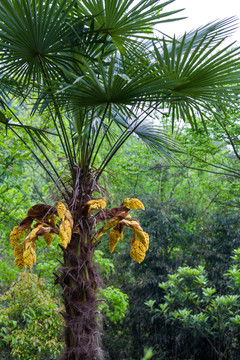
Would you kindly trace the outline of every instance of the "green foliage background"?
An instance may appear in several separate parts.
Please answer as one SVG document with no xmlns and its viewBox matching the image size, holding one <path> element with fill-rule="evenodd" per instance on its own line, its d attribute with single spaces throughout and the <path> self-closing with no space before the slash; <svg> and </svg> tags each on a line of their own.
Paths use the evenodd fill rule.
<svg viewBox="0 0 240 360">
<path fill-rule="evenodd" d="M 226 273 L 230 271 L 237 277 L 239 269 L 233 266 L 231 255 L 240 245 L 239 220 L 239 161 L 229 143 L 225 133 L 218 127 L 212 128 L 211 136 L 206 136 L 200 126 L 197 134 L 180 128 L 173 135 L 183 151 L 177 164 L 158 158 L 147 150 L 137 138 L 124 146 L 112 162 L 100 182 L 109 206 L 119 206 L 125 197 L 137 197 L 145 204 L 146 210 L 135 212 L 143 228 L 150 236 L 150 248 L 143 263 L 139 265 L 131 260 L 129 255 L 131 235 L 127 230 L 112 255 L 109 250 L 107 236 L 103 237 L 100 247 L 95 256 L 95 260 L 101 270 L 106 286 L 99 294 L 99 310 L 104 316 L 98 317 L 104 329 L 103 345 L 107 359 L 141 360 L 150 348 L 152 359 L 172 359 L 176 357 L 181 360 L 202 359 L 216 359 L 216 355 L 202 335 L 172 321 L 158 312 L 160 303 L 164 302 L 165 291 L 158 284 L 167 281 L 169 275 L 176 273 L 179 267 L 196 267 L 203 266 L 208 275 L 208 286 L 216 288 L 216 296 L 230 296 L 234 292 L 226 283 Z M 2 127 L 0 134 L 1 155 L 0 160 L 0 213 L 1 255 L 0 270 L 3 275 L 0 282 L 2 296 L 0 303 L 2 328 L 0 342 L 0 354 L 3 359 L 55 359 L 61 348 L 62 322 L 58 310 L 62 306 L 54 301 L 58 289 L 54 288 L 52 272 L 58 269 L 58 251 L 57 238 L 49 249 L 43 242 L 38 253 L 38 262 L 29 278 L 36 289 L 36 296 L 27 307 L 29 316 L 22 317 L 22 313 L 30 296 L 28 288 L 21 289 L 21 295 L 13 302 L 13 294 L 20 294 L 20 282 L 29 275 L 20 275 L 14 264 L 14 258 L 9 242 L 9 234 L 12 228 L 20 222 L 29 207 L 36 203 L 47 201 L 54 198 L 54 190 L 49 189 L 49 179 L 42 173 L 28 151 L 24 150 L 9 131 L 7 141 Z M 237 360 L 239 332 L 237 328 L 228 353 L 229 360 Z M 228 126 L 233 135 L 238 131 L 234 125 L 235 118 L 232 114 Z M 64 172 L 64 164 L 59 163 L 59 170 Z M 41 302 L 46 304 L 41 308 L 37 305 Z M 150 312 L 145 303 L 152 305 Z M 164 128 L 168 130 L 167 118 Z M 47 324 L 48 328 L 41 326 L 37 324 Z M 52 323 L 44 321 L 50 318 Z"/>
</svg>

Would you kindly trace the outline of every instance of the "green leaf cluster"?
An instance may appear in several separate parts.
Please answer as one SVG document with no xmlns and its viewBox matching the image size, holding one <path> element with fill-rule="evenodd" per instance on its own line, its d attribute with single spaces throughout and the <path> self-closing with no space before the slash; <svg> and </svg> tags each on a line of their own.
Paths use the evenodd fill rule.
<svg viewBox="0 0 240 360">
<path fill-rule="evenodd" d="M 26 273 L 21 273 L 20 277 L 14 282 L 9 290 L 4 294 L 0 296 L 0 322 L 1 326 L 0 339 L 0 347 L 1 351 L 4 355 L 3 359 L 7 359 L 11 356 L 15 359 L 37 360 L 46 358 L 54 360 L 59 354 L 63 347 L 60 337 L 62 326 L 62 317 L 60 314 L 61 308 L 55 299 L 51 298 L 50 293 L 45 287 L 45 281 L 32 274 Z"/>
<path fill-rule="evenodd" d="M 193 329 L 208 340 L 213 349 L 218 356 L 221 354 L 227 354 L 230 346 L 239 334 L 240 328 L 240 308 L 239 304 L 240 294 L 237 288 L 239 279 L 239 273 L 236 277 L 236 267 L 229 270 L 225 277 L 228 276 L 235 286 L 235 292 L 229 285 L 227 281 L 225 287 L 226 294 L 218 294 L 215 288 L 210 286 L 204 267 L 200 266 L 196 268 L 185 266 L 178 269 L 176 273 L 167 275 L 169 280 L 158 285 L 165 291 L 164 302 L 159 304 L 159 308 L 154 308 L 152 302 L 145 303 L 151 310 L 152 315 L 158 313 L 163 315 L 166 321 L 171 321 L 176 325 L 180 325 L 184 328 Z M 239 263 L 237 266 L 239 271 Z"/>
</svg>

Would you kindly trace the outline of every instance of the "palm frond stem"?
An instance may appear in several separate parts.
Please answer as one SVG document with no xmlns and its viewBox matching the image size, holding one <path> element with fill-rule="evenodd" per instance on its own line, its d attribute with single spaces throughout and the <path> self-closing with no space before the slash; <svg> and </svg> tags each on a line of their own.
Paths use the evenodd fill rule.
<svg viewBox="0 0 240 360">
<path fill-rule="evenodd" d="M 94 110 L 93 108 L 92 112 L 90 124 L 88 134 L 87 141 L 87 145 L 85 149 L 85 158 L 83 164 L 84 164 L 83 169 L 83 179 L 82 179 L 79 197 L 79 198 L 81 201 L 84 190 L 90 166 L 91 157 L 93 152 L 93 143 L 90 155 L 88 155 L 88 151 L 91 139 L 92 123 L 93 123 L 94 115 Z M 104 118 L 106 116 L 103 116 L 103 120 Z M 99 126 L 100 128 L 100 125 Z M 95 144 L 94 145 L 95 147 Z"/>
<path fill-rule="evenodd" d="M 87 138 L 85 150 L 84 169 L 84 174 L 87 174 L 89 168 L 89 164 L 91 157 L 91 152 L 89 157 L 88 152 L 88 151 L 91 139 L 92 123 L 93 125 L 94 115 L 94 109 L 92 109 L 92 112 L 90 124 Z"/>
<path fill-rule="evenodd" d="M 218 169 L 220 169 L 224 171 L 228 171 L 236 175 L 236 177 L 240 177 L 240 172 L 224 164 L 218 165 L 217 165 L 216 161 L 214 164 L 203 159 L 195 155 L 191 155 L 192 158 L 195 159 L 200 162 L 208 166 L 212 166 Z M 187 166 L 180 160 L 179 161 L 180 166 L 185 167 Z M 206 171 L 208 171 L 207 169 Z"/>
<path fill-rule="evenodd" d="M 98 153 L 101 148 L 103 142 L 108 133 L 111 126 L 114 120 L 113 118 L 109 123 L 109 125 L 107 127 L 106 131 L 105 131 L 99 144 L 93 159 L 91 164 L 91 168 L 92 167 L 96 159 L 96 157 Z"/>
<path fill-rule="evenodd" d="M 123 144 L 145 120 L 155 109 L 154 108 L 144 116 L 142 120 L 141 119 L 134 128 L 129 131 L 129 130 L 133 124 L 141 118 L 142 114 L 146 113 L 144 110 L 139 117 L 133 120 L 133 121 L 125 130 L 114 145 L 110 151 L 109 151 L 104 160 L 102 163 L 97 176 L 96 179 L 97 181 L 108 164 L 112 158 Z"/>
<path fill-rule="evenodd" d="M 47 174 L 51 179 L 56 186 L 59 191 L 66 201 L 67 201 L 66 193 L 61 189 L 57 183 L 57 182 L 49 171 L 44 164 L 36 154 L 29 146 L 25 141 L 14 129 L 10 124 L 9 127 L 11 130 L 29 150 L 35 158 L 40 165 L 45 171 Z M 67 190 L 66 187 L 65 190 Z"/>
<path fill-rule="evenodd" d="M 70 119 L 67 120 L 69 120 L 70 128 L 71 140 L 72 144 L 73 154 L 75 164 L 77 163 L 76 154 L 74 142 L 73 131 L 72 127 L 70 123 Z"/>
<path fill-rule="evenodd" d="M 39 53 L 38 58 L 39 62 L 45 78 L 45 80 L 49 88 L 49 89 L 53 102 L 57 117 L 59 121 L 60 127 L 62 132 L 66 147 L 66 152 L 64 153 L 68 156 L 67 157 L 69 160 L 70 169 L 73 176 L 74 177 L 75 177 L 74 172 L 74 165 L 73 158 L 69 141 L 64 123 L 58 106 L 56 101 L 51 87 L 48 79 L 46 75 L 45 71 L 41 58 L 40 54 Z M 63 145 L 63 141 L 61 140 L 62 145 Z M 49 104 L 48 107 L 50 108 Z"/>
<path fill-rule="evenodd" d="M 91 120 L 89 128 L 87 140 L 86 144 L 85 155 L 83 171 L 83 177 L 81 185 L 80 195 L 80 199 L 81 199 L 83 194 L 86 182 L 87 176 L 89 170 L 91 157 L 92 151 L 88 157 L 88 151 L 91 138 L 92 123 L 94 118 L 94 110 L 93 108 L 92 113 Z"/>
<path fill-rule="evenodd" d="M 91 159 L 92 155 L 93 155 L 94 149 L 95 148 L 98 137 L 103 123 L 108 109 L 109 107 L 109 103 L 107 103 L 107 104 L 104 111 L 100 122 L 95 136 L 94 138 L 92 147 L 89 159 Z"/>
<path fill-rule="evenodd" d="M 63 187 L 67 190 L 64 183 L 63 182 L 55 166 L 54 166 L 45 152 L 39 144 L 32 135 L 30 130 L 25 126 L 19 118 L 6 103 L 4 105 L 11 113 L 21 125 L 22 127 L 27 133 L 31 139 L 33 143 L 39 150 L 42 154 L 60 181 Z M 11 129 L 12 131 L 12 126 Z"/>
<path fill-rule="evenodd" d="M 219 172 L 211 170 L 200 168 L 189 166 L 185 164 L 182 163 L 181 165 L 182 167 L 187 169 L 194 170 L 202 172 L 212 173 L 212 174 L 228 176 L 235 178 L 240 178 L 240 174 L 233 171 L 234 172 L 230 173 L 231 169 L 230 170 L 226 169 L 226 171 L 229 171 L 229 173 L 223 172 Z M 161 167 L 168 168 L 178 168 L 179 170 L 179 165 L 161 165 Z M 215 166 L 214 164 L 213 166 Z"/>
<path fill-rule="evenodd" d="M 57 133 L 61 143 L 64 153 L 67 159 L 68 157 L 68 156 L 64 143 L 62 139 L 62 137 L 60 133 L 59 129 L 57 125 L 55 117 L 58 117 L 56 116 L 58 115 L 54 116 L 54 115 L 50 106 L 48 104 L 47 106 L 49 111 L 52 119 L 54 123 L 54 125 L 56 129 Z"/>
</svg>

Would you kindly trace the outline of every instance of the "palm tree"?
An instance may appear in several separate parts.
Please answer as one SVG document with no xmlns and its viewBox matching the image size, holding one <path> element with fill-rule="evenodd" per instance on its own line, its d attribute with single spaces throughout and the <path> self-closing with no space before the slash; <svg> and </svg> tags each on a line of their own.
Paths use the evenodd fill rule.
<svg viewBox="0 0 240 360">
<path fill-rule="evenodd" d="M 35 243 L 39 236 L 44 236 L 45 241 L 50 245 L 54 233 L 59 235 L 63 254 L 62 266 L 55 282 L 61 285 L 64 304 L 65 334 L 66 348 L 61 360 L 91 360 L 101 356 L 99 345 L 96 292 L 101 280 L 92 262 L 92 257 L 103 233 L 110 229 L 110 246 L 112 251 L 122 234 L 123 227 L 128 226 L 133 229 L 131 257 L 141 263 L 148 246 L 148 237 L 136 220 L 131 219 L 128 213 L 131 208 L 143 208 L 143 204 L 136 199 L 125 199 L 117 208 L 106 210 L 99 183 L 102 174 L 112 158 L 133 133 L 151 150 L 162 156 L 171 157 L 176 148 L 171 140 L 162 130 L 155 118 L 156 113 L 171 116 L 173 124 L 179 119 L 186 121 L 195 129 L 199 118 L 204 124 L 204 118 L 214 115 L 217 119 L 218 113 L 236 105 L 238 99 L 240 70 L 239 49 L 230 45 L 223 47 L 222 42 L 234 29 L 236 18 L 231 18 L 209 24 L 178 38 L 157 38 L 153 31 L 154 25 L 167 21 L 174 21 L 177 11 L 165 12 L 165 7 L 174 1 L 142 0 L 136 4 L 133 0 L 1 0 L 0 7 L 1 104 L 0 122 L 30 149 L 37 161 L 44 169 L 55 185 L 59 202 L 51 205 L 38 204 L 29 209 L 27 217 L 11 232 L 11 244 L 15 248 L 16 264 L 20 269 L 27 265 L 31 267 L 35 261 Z M 44 125 L 24 124 L 12 107 L 12 99 L 32 105 L 32 113 L 41 113 Z M 48 151 L 48 142 L 53 136 L 58 136 L 66 165 L 64 176 L 59 174 L 59 169 L 52 160 L 55 154 Z M 24 131 L 30 138 L 26 143 Z M 101 228 L 96 225 L 101 222 L 105 222 Z M 25 241 L 18 243 L 23 235 Z"/>
</svg>

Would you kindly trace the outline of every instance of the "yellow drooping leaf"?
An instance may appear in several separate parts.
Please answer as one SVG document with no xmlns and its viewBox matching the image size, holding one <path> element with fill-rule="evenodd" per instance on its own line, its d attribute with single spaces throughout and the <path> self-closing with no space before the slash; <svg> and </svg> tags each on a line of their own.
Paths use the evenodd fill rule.
<svg viewBox="0 0 240 360">
<path fill-rule="evenodd" d="M 14 256 L 17 257 L 21 257 L 23 255 L 24 247 L 24 243 L 21 243 L 17 245 L 14 250 Z"/>
<path fill-rule="evenodd" d="M 90 213 L 94 210 L 100 209 L 104 209 L 106 206 L 106 202 L 105 198 L 100 198 L 98 199 L 94 199 L 87 202 L 86 204 L 89 208 L 88 209 L 88 213 Z"/>
<path fill-rule="evenodd" d="M 140 263 L 144 260 L 146 252 L 144 245 L 138 240 L 135 240 L 131 248 L 130 253 L 132 259 L 138 261 L 136 262 Z"/>
<path fill-rule="evenodd" d="M 141 209 L 145 210 L 145 208 L 142 202 L 139 200 L 135 198 L 131 199 L 130 198 L 126 198 L 123 202 L 123 206 L 127 207 L 127 208 L 135 210 L 136 209 Z"/>
<path fill-rule="evenodd" d="M 144 245 L 146 251 L 148 250 L 149 246 L 149 237 L 148 233 L 145 232 L 141 233 L 145 236 L 143 237 L 138 237 L 140 242 Z"/>
<path fill-rule="evenodd" d="M 70 243 L 71 239 L 72 231 L 70 223 L 68 219 L 64 220 L 63 220 L 59 228 L 59 233 L 60 241 L 63 247 L 66 248 L 69 243 Z"/>
<path fill-rule="evenodd" d="M 54 234 L 53 233 L 49 233 L 43 236 L 45 243 L 49 246 L 50 246 L 53 240 L 54 236 Z"/>
<path fill-rule="evenodd" d="M 67 210 L 65 206 L 62 202 L 58 202 L 57 206 L 56 207 L 58 215 L 59 218 L 62 219 L 64 217 Z"/>
<path fill-rule="evenodd" d="M 117 230 L 113 228 L 112 228 L 110 232 L 109 239 L 109 244 L 110 252 L 112 253 L 114 250 L 118 242 L 121 237 L 121 235 L 118 230 Z"/>
<path fill-rule="evenodd" d="M 30 247 L 32 247 L 35 251 L 36 247 L 36 246 L 34 242 L 28 242 L 25 244 L 25 248 L 28 249 Z"/>
<path fill-rule="evenodd" d="M 30 246 L 24 251 L 23 256 L 24 265 L 29 266 L 27 267 L 32 268 L 33 264 L 36 263 L 36 255 L 35 251 L 32 246 Z"/>
<path fill-rule="evenodd" d="M 15 226 L 10 234 L 10 242 L 13 249 L 17 244 L 20 239 L 24 234 L 25 230 L 19 230 L 19 227 L 17 226 Z"/>
<path fill-rule="evenodd" d="M 144 230 L 134 229 L 135 239 L 140 241 L 144 246 L 146 250 L 144 251 L 147 251 L 149 247 L 149 236 L 146 232 L 142 231 Z"/>
<path fill-rule="evenodd" d="M 39 230 L 42 226 L 40 223 L 38 226 L 33 229 L 25 239 L 26 242 L 30 242 L 37 239 L 39 237 L 36 235 Z"/>
<path fill-rule="evenodd" d="M 24 263 L 23 258 L 21 258 L 17 257 L 14 262 L 15 264 L 18 268 L 19 269 L 21 270 L 24 269 L 24 265 L 25 267 Z"/>
<path fill-rule="evenodd" d="M 98 230 L 98 231 L 95 235 L 93 239 L 93 243 L 94 242 L 102 236 L 104 235 L 104 233 L 110 229 L 118 224 L 121 220 L 121 218 L 117 217 L 115 217 L 113 218 L 106 223 L 103 227 Z"/>
</svg>

